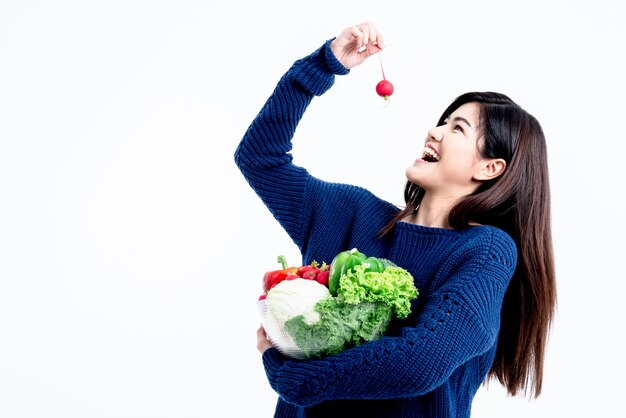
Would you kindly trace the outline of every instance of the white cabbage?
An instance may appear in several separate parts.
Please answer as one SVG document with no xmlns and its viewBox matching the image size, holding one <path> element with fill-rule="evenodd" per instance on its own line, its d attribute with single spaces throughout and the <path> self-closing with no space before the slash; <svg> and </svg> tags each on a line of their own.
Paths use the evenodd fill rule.
<svg viewBox="0 0 626 418">
<path fill-rule="evenodd" d="M 284 280 L 268 291 L 267 298 L 267 304 L 270 315 L 281 325 L 291 318 L 300 315 L 304 315 L 304 321 L 308 324 L 312 324 L 318 322 L 320 318 L 319 313 L 313 309 L 315 305 L 319 300 L 330 297 L 331 295 L 327 287 L 314 280 L 299 278 L 300 279 Z"/>
</svg>

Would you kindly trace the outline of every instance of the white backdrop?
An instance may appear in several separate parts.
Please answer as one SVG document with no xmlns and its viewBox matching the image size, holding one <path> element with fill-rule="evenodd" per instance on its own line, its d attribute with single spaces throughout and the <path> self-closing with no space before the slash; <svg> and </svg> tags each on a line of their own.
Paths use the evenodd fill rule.
<svg viewBox="0 0 626 418">
<path fill-rule="evenodd" d="M 349 25 L 373 19 L 391 45 L 383 54 L 384 71 L 397 90 L 386 108 L 373 90 L 381 75 L 378 57 L 337 80 L 334 89 L 314 101 L 297 131 L 293 158 L 320 178 L 361 184 L 394 203 L 401 204 L 405 169 L 419 153 L 423 137 L 453 97 L 470 90 L 504 91 L 539 119 L 547 135 L 552 185 L 554 240 L 558 271 L 559 308 L 546 359 L 544 395 L 536 401 L 508 397 L 495 382 L 480 391 L 475 400 L 474 417 L 623 416 L 622 399 L 625 392 L 624 339 L 623 200 L 624 104 L 624 7 L 621 1 L 549 1 L 345 2 L 321 0 L 301 5 L 287 1 L 30 1 L 3 1 L 0 6 L 0 417 L 271 417 L 277 397 L 267 383 L 254 340 L 258 322 L 255 305 L 264 271 L 277 269 L 276 256 L 283 253 L 292 265 L 300 262 L 298 251 L 242 178 L 232 155 L 246 129 L 288 66 Z"/>
</svg>

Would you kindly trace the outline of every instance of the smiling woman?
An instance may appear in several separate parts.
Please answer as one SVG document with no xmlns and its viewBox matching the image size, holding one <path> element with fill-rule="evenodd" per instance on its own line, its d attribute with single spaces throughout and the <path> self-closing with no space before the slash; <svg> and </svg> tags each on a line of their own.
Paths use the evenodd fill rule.
<svg viewBox="0 0 626 418">
<path fill-rule="evenodd" d="M 385 233 L 392 232 L 395 222 L 408 218 L 417 224 L 441 222 L 441 213 L 438 209 L 449 195 L 444 192 L 439 200 L 436 192 L 446 188 L 446 182 L 455 177 L 455 171 L 466 172 L 459 178 L 468 180 L 470 192 L 451 200 L 442 223 L 453 229 L 463 229 L 475 225 L 493 225 L 507 232 L 515 241 L 519 256 L 517 267 L 504 297 L 497 354 L 490 376 L 495 377 L 514 395 L 520 390 L 528 389 L 538 397 L 542 390 L 543 361 L 550 325 L 553 319 L 556 300 L 556 290 L 550 216 L 550 192 L 545 138 L 539 122 L 505 95 L 493 92 L 473 92 L 459 96 L 443 113 L 436 128 L 430 129 L 426 143 L 425 159 L 418 160 L 433 166 L 443 165 L 443 161 L 453 161 L 453 166 L 442 177 L 441 188 L 431 187 L 433 174 L 421 183 L 419 177 L 418 162 L 407 169 L 407 183 L 405 189 L 406 207 L 384 228 Z M 450 149 L 455 155 L 449 156 Z"/>
<path fill-rule="evenodd" d="M 542 388 L 543 354 L 556 300 L 550 224 L 550 202 L 544 135 L 538 122 L 506 96 L 498 93 L 467 93 L 455 99 L 428 134 L 421 157 L 406 169 L 405 207 L 400 209 L 363 188 L 347 184 L 322 181 L 294 163 L 290 153 L 296 128 L 311 101 L 331 88 L 336 76 L 344 75 L 384 48 L 383 37 L 371 21 L 347 28 L 311 54 L 295 62 L 278 83 L 274 91 L 247 130 L 235 153 L 235 160 L 246 180 L 300 249 L 304 266 L 316 259 L 327 260 L 348 248 L 357 248 L 370 256 L 387 259 L 407 269 L 421 294 L 407 318 L 393 320 L 385 337 L 320 359 L 295 361 L 279 353 L 260 328 L 256 338 L 270 386 L 279 394 L 275 417 L 470 417 L 473 394 L 490 378 L 497 378 L 513 396 L 521 391 L 538 396 Z"/>
<path fill-rule="evenodd" d="M 428 201 L 437 201 L 438 206 L 444 205 L 451 206 L 457 198 L 471 193 L 481 182 L 496 178 L 504 172 L 507 163 L 501 158 L 486 158 L 480 155 L 480 142 L 481 133 L 479 124 L 480 106 L 476 103 L 471 102 L 462 105 L 457 109 L 440 125 L 430 130 L 427 137 L 423 157 L 419 159 L 410 167 L 406 171 L 406 176 L 412 183 L 419 184 L 424 190 L 428 190 Z M 436 226 L 446 226 L 442 224 Z"/>
</svg>

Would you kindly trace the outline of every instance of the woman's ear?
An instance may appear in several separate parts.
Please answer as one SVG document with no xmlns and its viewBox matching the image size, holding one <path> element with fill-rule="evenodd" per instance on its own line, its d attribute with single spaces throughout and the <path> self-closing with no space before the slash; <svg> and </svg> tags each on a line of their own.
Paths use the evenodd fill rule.
<svg viewBox="0 0 626 418">
<path fill-rule="evenodd" d="M 483 159 L 477 167 L 477 171 L 474 175 L 474 180 L 485 181 L 490 180 L 496 178 L 501 175 L 505 171 L 506 167 L 506 161 L 502 159 Z"/>
</svg>

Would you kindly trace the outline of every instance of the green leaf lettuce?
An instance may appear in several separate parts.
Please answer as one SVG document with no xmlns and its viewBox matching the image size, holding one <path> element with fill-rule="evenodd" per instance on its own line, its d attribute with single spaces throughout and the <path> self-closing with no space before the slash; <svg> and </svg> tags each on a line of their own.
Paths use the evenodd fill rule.
<svg viewBox="0 0 626 418">
<path fill-rule="evenodd" d="M 411 306 L 411 300 L 418 296 L 418 291 L 414 284 L 412 275 L 406 270 L 396 266 L 389 266 L 382 272 L 366 272 L 364 265 L 358 265 L 340 277 L 340 285 L 337 297 L 344 300 L 347 304 L 357 304 L 363 301 L 380 302 L 393 308 L 393 313 L 399 318 L 405 318 L 409 315 Z"/>
<path fill-rule="evenodd" d="M 284 328 L 293 339 L 297 346 L 302 349 L 307 358 L 321 357 L 338 353 L 344 350 L 382 337 L 393 317 L 404 318 L 410 313 L 411 301 L 418 296 L 418 291 L 414 284 L 412 275 L 408 271 L 394 265 L 388 265 L 383 272 L 365 272 L 366 265 L 358 265 L 340 277 L 340 284 L 337 296 L 318 301 L 313 308 L 320 316 L 319 322 L 311 323 L 302 314 L 289 319 L 284 324 Z"/>
<path fill-rule="evenodd" d="M 314 309 L 320 313 L 320 320 L 313 324 L 307 324 L 304 315 L 299 315 L 288 320 L 284 324 L 285 329 L 308 358 L 320 357 L 338 353 L 347 348 L 356 346 L 366 341 L 371 341 L 382 337 L 392 319 L 392 308 L 384 304 L 365 301 L 357 304 L 348 304 L 338 298 L 329 298 L 318 301 Z"/>
</svg>

